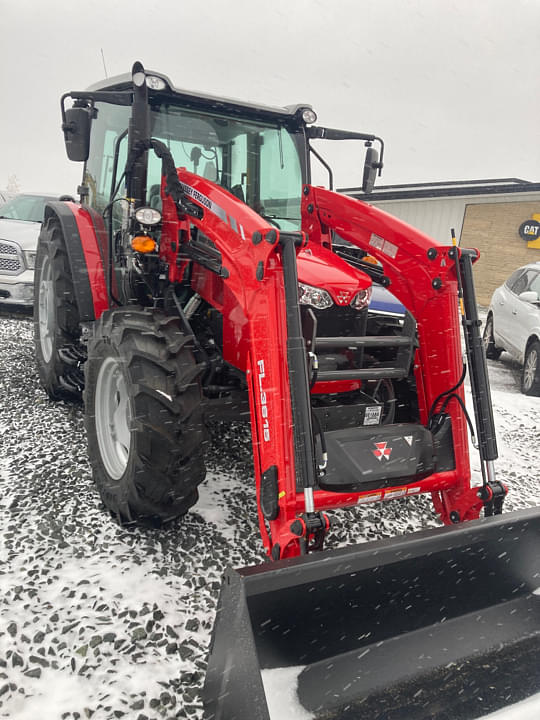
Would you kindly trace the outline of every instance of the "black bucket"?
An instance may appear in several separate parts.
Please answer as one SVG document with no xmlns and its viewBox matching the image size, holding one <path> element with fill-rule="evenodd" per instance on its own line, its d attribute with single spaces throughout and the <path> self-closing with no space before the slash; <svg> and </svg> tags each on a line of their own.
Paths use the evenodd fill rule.
<svg viewBox="0 0 540 720">
<path fill-rule="evenodd" d="M 471 720 L 540 692 L 540 507 L 410 535 L 228 572 L 224 579 L 213 636 L 204 691 L 205 717 L 209 720 L 286 720 L 287 716 L 320 720 Z"/>
</svg>

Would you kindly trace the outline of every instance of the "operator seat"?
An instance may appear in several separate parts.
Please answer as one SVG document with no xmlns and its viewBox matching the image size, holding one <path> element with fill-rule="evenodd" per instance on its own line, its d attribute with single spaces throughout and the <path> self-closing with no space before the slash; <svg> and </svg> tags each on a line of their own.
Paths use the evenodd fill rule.
<svg viewBox="0 0 540 720">
<path fill-rule="evenodd" d="M 230 191 L 234 196 L 240 200 L 245 203 L 245 198 L 243 188 L 241 184 L 238 184 L 231 187 Z"/>
<path fill-rule="evenodd" d="M 157 210 L 162 211 L 162 204 L 159 184 L 155 184 L 151 186 L 148 195 L 148 203 L 150 207 Z"/>
</svg>

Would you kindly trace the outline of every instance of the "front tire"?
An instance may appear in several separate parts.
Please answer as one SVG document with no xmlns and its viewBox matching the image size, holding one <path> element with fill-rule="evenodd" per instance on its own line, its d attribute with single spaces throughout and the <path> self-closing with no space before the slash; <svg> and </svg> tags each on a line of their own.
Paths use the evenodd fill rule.
<svg viewBox="0 0 540 720">
<path fill-rule="evenodd" d="M 522 375 L 521 390 L 524 394 L 532 396 L 540 396 L 540 342 L 534 341 L 529 344 L 526 351 Z"/>
<path fill-rule="evenodd" d="M 85 367 L 85 423 L 87 427 L 89 455 L 95 481 L 103 501 L 120 522 L 148 519 L 161 522 L 183 515 L 198 499 L 198 486 L 205 477 L 203 451 L 204 433 L 201 410 L 202 394 L 200 382 L 201 365 L 196 362 L 191 338 L 184 333 L 179 318 L 168 316 L 161 311 L 137 306 L 106 311 L 94 326 L 94 332 L 88 343 L 88 357 Z"/>
<path fill-rule="evenodd" d="M 73 282 L 65 242 L 59 221 L 53 215 L 45 221 L 40 234 L 36 258 L 34 280 L 34 336 L 37 367 L 41 384 L 52 399 L 80 399 L 80 393 L 75 382 L 67 383 L 64 379 L 74 374 L 73 365 L 65 362 L 61 356 L 62 348 L 78 346 L 80 337 L 79 314 L 74 294 Z"/>
<path fill-rule="evenodd" d="M 495 344 L 493 332 L 493 316 L 490 314 L 487 319 L 483 334 L 483 338 L 486 358 L 496 360 L 498 360 L 503 350 L 501 348 L 497 348 Z"/>
</svg>

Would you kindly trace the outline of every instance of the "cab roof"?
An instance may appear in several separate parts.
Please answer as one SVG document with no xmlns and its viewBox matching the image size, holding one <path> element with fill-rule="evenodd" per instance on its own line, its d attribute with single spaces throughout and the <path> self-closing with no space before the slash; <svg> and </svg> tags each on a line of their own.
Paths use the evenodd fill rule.
<svg viewBox="0 0 540 720">
<path fill-rule="evenodd" d="M 161 73 L 145 69 L 145 76 L 155 76 L 160 78 L 166 83 L 166 90 L 155 90 L 148 88 L 150 98 L 171 97 L 189 107 L 204 108 L 235 115 L 257 117 L 261 119 L 269 119 L 287 121 L 303 126 L 300 110 L 313 109 L 309 103 L 302 103 L 280 107 L 247 102 L 234 98 L 221 97 L 209 94 L 178 88 L 174 86 L 169 77 Z M 130 72 L 103 80 L 91 85 L 87 90 L 93 92 L 102 90 L 115 91 L 130 90 L 132 86 L 132 76 Z"/>
</svg>

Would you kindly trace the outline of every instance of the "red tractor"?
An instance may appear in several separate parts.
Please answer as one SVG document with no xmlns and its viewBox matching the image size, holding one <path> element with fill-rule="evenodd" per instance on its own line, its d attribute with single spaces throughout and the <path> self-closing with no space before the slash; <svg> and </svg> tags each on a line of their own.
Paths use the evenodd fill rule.
<svg viewBox="0 0 540 720">
<path fill-rule="evenodd" d="M 250 420 L 260 529 L 266 552 L 275 560 L 322 548 L 329 523 L 325 510 L 430 492 L 443 523 L 450 524 L 501 511 L 505 489 L 494 477 L 493 462 L 497 454 L 482 341 L 479 336 L 471 268 L 478 253 L 439 243 L 371 205 L 311 184 L 311 162 L 322 160 L 311 140 L 360 140 L 367 146 L 363 184 L 367 197 L 382 166 L 382 141 L 374 135 L 318 127 L 311 106 L 267 107 L 175 89 L 168 78 L 135 64 L 132 73 L 62 96 L 63 130 L 69 159 L 85 163 L 79 202 L 50 202 L 47 207 L 37 255 L 35 278 L 35 337 L 40 379 L 51 398 L 83 395 L 89 452 L 94 478 L 104 503 L 122 523 L 146 518 L 164 521 L 183 515 L 198 499 L 198 486 L 204 478 L 205 422 L 209 419 Z M 472 488 L 463 386 L 465 367 L 461 351 L 459 297 L 461 302 L 484 478 L 482 486 Z M 406 309 L 402 322 L 391 325 L 369 311 L 372 282 L 390 289 Z"/>
<path fill-rule="evenodd" d="M 275 563 L 227 572 L 218 606 L 204 690 L 206 717 L 210 720 L 269 720 L 267 672 L 295 678 L 292 696 L 315 719 L 373 717 L 415 720 L 475 717 L 538 691 L 540 605 L 538 598 L 540 515 L 537 508 L 501 515 L 505 488 L 495 477 L 496 444 L 484 353 L 472 282 L 472 264 L 479 253 L 439 243 L 371 205 L 311 184 L 311 160 L 324 161 L 311 144 L 314 139 L 363 141 L 367 146 L 363 184 L 366 198 L 383 163 L 373 145 L 383 143 L 373 135 L 317 127 L 310 106 L 271 108 L 174 89 L 167 77 L 134 64 L 132 73 L 62 97 L 63 129 L 69 158 L 85 163 L 79 202 L 51 202 L 47 207 L 36 260 L 35 348 L 42 384 L 52 398 L 83 395 L 90 462 L 103 501 L 120 522 L 166 520 L 183 515 L 198 499 L 198 486 L 205 476 L 204 451 L 208 419 L 250 420 L 260 529 L 266 551 Z M 430 492 L 445 529 L 318 553 L 330 524 L 324 510 Z M 479 487 L 472 487 L 463 386 L 468 365 L 483 479 Z M 371 284 L 389 288 L 407 310 L 398 323 L 370 309 Z M 467 360 L 461 358 L 460 305 Z M 483 508 L 490 518 L 472 523 Z"/>
</svg>

